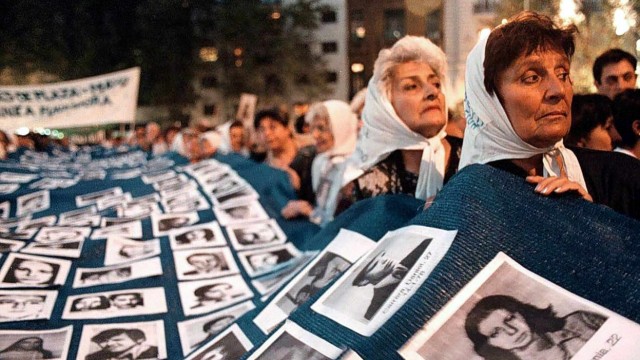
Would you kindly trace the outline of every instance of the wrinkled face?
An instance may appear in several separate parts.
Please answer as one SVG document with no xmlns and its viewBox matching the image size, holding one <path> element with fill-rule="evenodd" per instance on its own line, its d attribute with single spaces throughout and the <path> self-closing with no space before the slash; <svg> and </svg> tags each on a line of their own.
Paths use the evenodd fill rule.
<svg viewBox="0 0 640 360">
<path fill-rule="evenodd" d="M 322 153 L 327 151 L 331 149 L 334 145 L 334 137 L 331 129 L 331 125 L 328 119 L 320 116 L 315 116 L 311 122 L 310 127 L 310 132 L 315 141 L 317 153 Z"/>
<path fill-rule="evenodd" d="M 7 318 L 21 318 L 38 314 L 44 308 L 45 299 L 43 296 L 25 295 L 14 295 L 0 295 L 0 316 Z"/>
<path fill-rule="evenodd" d="M 284 144 L 291 140 L 291 131 L 281 123 L 269 117 L 266 117 L 260 120 L 258 131 L 264 141 L 265 145 L 269 151 L 277 151 L 283 148 Z"/>
<path fill-rule="evenodd" d="M 392 77 L 390 101 L 397 115 L 411 130 L 427 138 L 435 136 L 446 124 L 445 103 L 445 97 L 441 90 L 441 81 L 432 68 L 427 64 L 419 62 L 409 62 L 398 65 L 395 69 Z"/>
<path fill-rule="evenodd" d="M 38 349 L 40 348 L 42 344 L 42 340 L 41 339 L 33 338 L 27 338 L 29 339 L 24 339 L 22 340 L 17 344 L 19 348 L 23 349 L 24 350 L 33 350 Z"/>
<path fill-rule="evenodd" d="M 637 77 L 635 70 L 627 60 L 623 60 L 617 63 L 608 64 L 603 67 L 602 71 L 601 80 L 594 82 L 599 93 L 613 99 L 618 94 L 626 90 L 635 88 Z"/>
<path fill-rule="evenodd" d="M 133 340 L 126 334 L 123 333 L 113 336 L 105 341 L 98 343 L 100 347 L 112 353 L 121 353 L 126 351 L 139 344 Z"/>
<path fill-rule="evenodd" d="M 565 136 L 569 131 L 571 123 L 571 104 L 573 96 L 572 85 L 569 72 L 570 64 L 565 54 L 550 49 L 549 51 L 537 51 L 527 56 L 522 55 L 508 68 L 498 76 L 497 91 L 509 120 L 516 134 L 525 142 L 536 147 L 541 148 L 552 146 Z"/>
<path fill-rule="evenodd" d="M 133 294 L 122 294 L 113 298 L 111 301 L 114 306 L 120 309 L 125 309 L 132 308 L 138 305 L 138 298 Z"/>
<path fill-rule="evenodd" d="M 49 264 L 43 262 L 30 260 L 26 260 L 21 262 L 14 270 L 14 275 L 18 282 L 23 284 L 38 285 L 45 284 L 51 281 L 54 275 L 54 268 Z"/>
<path fill-rule="evenodd" d="M 242 149 L 244 142 L 244 129 L 241 127 L 237 126 L 235 127 L 231 127 L 229 131 L 230 141 L 231 146 L 232 150 L 237 152 L 242 150 Z"/>
<path fill-rule="evenodd" d="M 188 261 L 191 265 L 197 269 L 202 270 L 209 270 L 217 268 L 220 264 L 218 258 L 212 254 L 208 254 L 204 255 L 198 255 L 190 257 Z"/>
<path fill-rule="evenodd" d="M 478 329 L 479 333 L 487 337 L 487 341 L 489 345 L 506 350 L 518 349 L 529 345 L 533 339 L 533 335 L 526 321 L 522 315 L 516 312 L 514 313 L 504 309 L 498 309 L 490 313 L 488 317 L 481 321 L 478 325 Z"/>
</svg>

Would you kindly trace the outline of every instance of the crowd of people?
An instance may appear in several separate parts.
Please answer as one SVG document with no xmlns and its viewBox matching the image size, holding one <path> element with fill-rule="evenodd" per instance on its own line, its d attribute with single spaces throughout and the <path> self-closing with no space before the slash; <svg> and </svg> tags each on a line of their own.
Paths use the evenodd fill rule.
<svg viewBox="0 0 640 360">
<path fill-rule="evenodd" d="M 107 146 L 132 145 L 157 155 L 173 150 L 195 162 L 219 153 L 236 153 L 286 172 L 299 197 L 282 208 L 284 218 L 306 217 L 322 226 L 356 201 L 384 194 L 404 193 L 426 201 L 426 207 L 458 170 L 473 164 L 486 164 L 522 177 L 542 196 L 572 194 L 640 219 L 640 161 L 640 90 L 635 88 L 637 59 L 622 49 L 609 49 L 596 59 L 593 66 L 594 83 L 598 94 L 573 94 L 570 66 L 575 47 L 575 26 L 558 26 L 547 16 L 524 11 L 482 38 L 468 56 L 466 69 L 464 115 L 451 111 L 446 95 L 446 56 L 440 48 L 424 37 L 406 36 L 379 53 L 368 87 L 355 96 L 351 104 L 336 99 L 315 103 L 291 125 L 287 115 L 277 109 L 262 109 L 251 121 L 236 119 L 215 127 L 205 120 L 184 128 L 171 126 L 163 130 L 156 122 L 136 125 L 128 139 L 112 138 Z M 14 144 L 3 132 L 0 136 L 0 157 L 21 147 L 36 148 L 39 140 L 17 135 Z"/>
</svg>

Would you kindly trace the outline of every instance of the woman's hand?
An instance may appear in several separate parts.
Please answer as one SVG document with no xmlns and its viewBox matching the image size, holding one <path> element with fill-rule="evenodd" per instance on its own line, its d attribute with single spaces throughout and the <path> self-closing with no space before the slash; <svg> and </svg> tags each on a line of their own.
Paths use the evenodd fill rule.
<svg viewBox="0 0 640 360">
<path fill-rule="evenodd" d="M 284 218 L 289 219 L 294 218 L 298 216 L 304 216 L 308 217 L 312 212 L 313 208 L 309 202 L 302 200 L 293 200 L 288 202 L 286 206 L 282 209 L 281 213 Z"/>
<path fill-rule="evenodd" d="M 527 182 L 537 185 L 534 191 L 542 195 L 547 196 L 553 193 L 560 194 L 572 191 L 576 191 L 584 199 L 593 203 L 593 199 L 589 194 L 580 184 L 572 181 L 565 177 L 551 177 L 529 176 L 525 178 Z"/>
</svg>

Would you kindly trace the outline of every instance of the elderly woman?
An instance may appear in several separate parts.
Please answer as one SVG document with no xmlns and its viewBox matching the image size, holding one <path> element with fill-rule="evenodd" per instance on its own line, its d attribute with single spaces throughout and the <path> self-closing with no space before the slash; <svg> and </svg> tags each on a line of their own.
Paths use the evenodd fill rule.
<svg viewBox="0 0 640 360">
<path fill-rule="evenodd" d="M 570 60 L 575 48 L 574 36 L 575 26 L 559 28 L 547 16 L 524 11 L 493 30 L 488 37 L 482 38 L 469 55 L 467 61 L 465 109 L 467 124 L 460 162 L 460 169 L 474 163 L 488 164 L 520 176 L 535 185 L 535 191 L 541 195 L 576 193 L 587 200 L 606 205 L 620 212 L 640 219 L 640 181 L 640 163 L 615 153 L 577 148 L 569 151 L 563 144 L 562 139 L 569 131 L 571 123 L 572 84 L 570 76 Z"/>
<path fill-rule="evenodd" d="M 424 37 L 406 36 L 387 49 L 381 51 L 375 63 L 373 76 L 369 83 L 363 113 L 363 124 L 355 151 L 351 157 L 349 166 L 345 173 L 344 181 L 349 183 L 344 187 L 345 198 L 340 206 L 341 210 L 355 201 L 384 194 L 405 193 L 420 199 L 428 199 L 434 196 L 457 169 L 461 140 L 446 135 L 444 130 L 447 117 L 445 90 L 446 59 L 442 50 Z"/>
<path fill-rule="evenodd" d="M 291 218 L 301 215 L 309 217 L 311 221 L 320 225 L 324 225 L 333 219 L 333 215 L 336 209 L 340 189 L 342 185 L 342 178 L 344 171 L 345 159 L 353 152 L 356 143 L 358 120 L 356 115 L 347 103 L 337 100 L 331 100 L 314 104 L 306 115 L 306 120 L 310 125 L 310 131 L 315 141 L 317 154 L 312 163 L 311 170 L 311 184 L 316 197 L 315 208 L 310 202 L 303 200 L 290 201 L 281 212 L 285 218 Z"/>
<path fill-rule="evenodd" d="M 486 360 L 562 360 L 569 359 L 574 356 L 606 321 L 606 317 L 599 314 L 587 311 L 575 311 L 563 317 L 558 317 L 551 306 L 543 309 L 520 301 L 510 296 L 502 295 L 493 295 L 481 299 L 470 311 L 465 320 L 465 330 L 469 339 L 473 342 L 475 352 Z"/>
</svg>

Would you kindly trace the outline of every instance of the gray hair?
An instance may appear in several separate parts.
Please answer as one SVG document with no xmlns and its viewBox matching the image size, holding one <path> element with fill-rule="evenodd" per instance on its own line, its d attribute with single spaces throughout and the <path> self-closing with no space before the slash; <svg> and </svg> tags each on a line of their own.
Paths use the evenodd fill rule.
<svg viewBox="0 0 640 360">
<path fill-rule="evenodd" d="M 444 86 L 447 69 L 446 59 L 445 55 L 441 49 L 426 38 L 417 36 L 405 36 L 394 44 L 391 48 L 381 50 L 375 62 L 374 67 L 373 81 L 381 92 L 390 99 L 391 83 L 393 72 L 398 65 L 410 62 L 417 62 L 424 63 L 430 66 L 439 78 Z"/>
<path fill-rule="evenodd" d="M 308 111 L 305 115 L 305 122 L 309 124 L 313 121 L 314 118 L 319 117 L 323 118 L 329 121 L 330 116 L 327 108 L 324 104 L 323 102 L 316 102 L 311 105 Z"/>
</svg>

